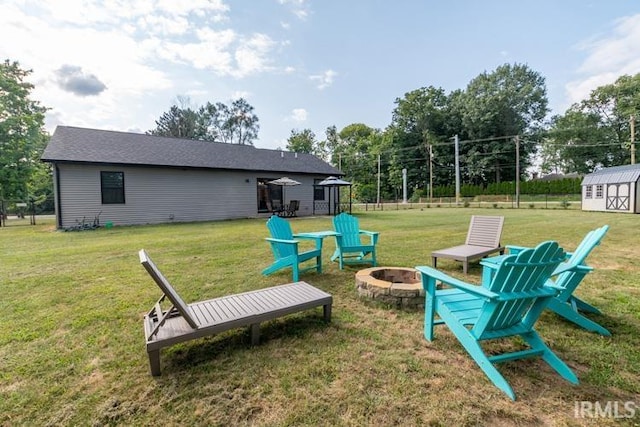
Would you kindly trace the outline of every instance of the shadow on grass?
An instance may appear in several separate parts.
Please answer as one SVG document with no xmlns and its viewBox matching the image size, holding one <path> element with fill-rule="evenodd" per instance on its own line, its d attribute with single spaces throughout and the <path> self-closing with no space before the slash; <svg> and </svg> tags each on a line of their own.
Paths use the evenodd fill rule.
<svg viewBox="0 0 640 427">
<path fill-rule="evenodd" d="M 251 343 L 251 338 L 249 328 L 237 328 L 219 334 L 182 344 L 163 350 L 161 357 L 163 375 L 173 373 L 178 374 L 188 370 L 192 367 L 210 363 L 215 363 L 225 359 L 238 358 L 242 354 L 255 348 Z M 320 332 L 332 324 L 324 322 L 321 309 L 318 313 L 309 311 L 306 315 L 294 315 L 281 319 L 277 319 L 260 324 L 260 342 L 258 346 L 279 340 L 303 340 L 307 339 L 316 332 Z M 309 344 L 299 344 L 303 347 Z M 292 345 L 296 345 L 295 341 Z"/>
</svg>

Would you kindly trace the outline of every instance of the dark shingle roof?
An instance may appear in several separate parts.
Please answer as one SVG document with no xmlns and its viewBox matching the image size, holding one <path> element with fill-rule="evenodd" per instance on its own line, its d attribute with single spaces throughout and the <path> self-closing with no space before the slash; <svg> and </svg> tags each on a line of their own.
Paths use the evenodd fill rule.
<svg viewBox="0 0 640 427">
<path fill-rule="evenodd" d="M 51 138 L 41 158 L 44 162 L 72 162 L 112 164 L 203 168 L 320 174 L 325 175 L 341 175 L 340 171 L 314 155 L 256 148 L 252 146 L 209 142 L 132 133 L 62 126 L 58 126 Z"/>
</svg>

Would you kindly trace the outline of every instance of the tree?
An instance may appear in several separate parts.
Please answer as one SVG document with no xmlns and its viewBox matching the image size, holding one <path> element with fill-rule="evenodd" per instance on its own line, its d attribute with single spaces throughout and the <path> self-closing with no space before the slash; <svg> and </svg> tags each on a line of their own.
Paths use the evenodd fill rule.
<svg viewBox="0 0 640 427">
<path fill-rule="evenodd" d="M 287 141 L 286 150 L 293 152 L 313 154 L 316 144 L 317 146 L 316 136 L 314 132 L 309 129 L 305 129 L 300 131 L 293 129 Z"/>
<path fill-rule="evenodd" d="M 174 105 L 157 120 L 155 129 L 148 131 L 149 134 L 215 142 L 232 143 L 244 145 L 253 145 L 253 141 L 257 138 L 259 129 L 258 118 L 253 111 L 254 109 L 247 101 L 242 98 L 235 100 L 229 105 L 220 102 L 214 103 L 208 102 L 196 110 L 190 107 L 184 98 L 179 98 L 182 106 Z"/>
<path fill-rule="evenodd" d="M 160 118 L 156 121 L 156 128 L 148 132 L 153 135 L 160 136 L 164 136 L 189 139 L 206 140 L 214 140 L 207 138 L 206 132 L 199 121 L 199 117 L 197 113 L 189 107 L 179 107 L 173 104 L 167 112 L 163 113 Z"/>
<path fill-rule="evenodd" d="M 548 112 L 545 79 L 538 73 L 521 64 L 504 64 L 491 73 L 482 73 L 470 82 L 465 92 L 463 124 L 469 137 L 477 142 L 470 142 L 468 146 L 463 148 L 466 164 L 482 166 L 474 171 L 470 171 L 471 178 L 488 183 L 515 180 L 515 145 L 513 140 L 505 137 L 518 135 L 527 136 L 538 133 Z M 522 138 L 520 148 L 520 169 L 522 173 L 531 162 L 531 156 L 535 151 L 534 138 Z"/>
<path fill-rule="evenodd" d="M 612 84 L 601 86 L 592 91 L 589 98 L 571 106 L 564 115 L 553 117 L 547 142 L 546 140 L 544 151 L 555 155 L 555 159 L 561 164 L 565 172 L 589 173 L 598 168 L 628 164 L 630 157 L 630 116 L 636 116 L 640 111 L 640 73 L 633 76 L 622 76 Z"/>
<path fill-rule="evenodd" d="M 32 71 L 22 69 L 18 62 L 12 62 L 5 60 L 0 66 L 0 198 L 22 200 L 35 196 L 29 192 L 31 181 L 37 171 L 46 169 L 39 160 L 47 140 L 47 135 L 43 128 L 46 109 L 39 102 L 30 99 L 30 93 L 34 86 L 24 80 Z M 47 183 L 51 184 L 50 176 Z"/>
<path fill-rule="evenodd" d="M 392 115 L 392 122 L 388 130 L 392 149 L 390 155 L 388 173 L 393 188 L 400 188 L 402 184 L 402 169 L 407 169 L 408 188 L 426 188 L 427 184 L 431 181 L 430 172 L 434 173 L 433 181 L 435 185 L 448 183 L 453 177 L 453 147 L 448 142 L 453 133 L 447 124 L 449 120 L 449 99 L 442 88 L 428 86 L 406 93 L 403 98 L 396 99 L 396 105 Z M 431 153 L 436 164 L 435 169 L 430 166 L 430 157 Z"/>
</svg>

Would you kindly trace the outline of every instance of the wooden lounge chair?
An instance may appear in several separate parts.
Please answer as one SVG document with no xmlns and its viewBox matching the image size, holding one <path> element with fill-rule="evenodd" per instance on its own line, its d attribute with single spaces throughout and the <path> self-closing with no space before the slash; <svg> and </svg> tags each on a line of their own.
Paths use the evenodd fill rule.
<svg viewBox="0 0 640 427">
<path fill-rule="evenodd" d="M 530 357 L 540 357 L 561 376 L 573 384 L 579 383 L 576 375 L 544 342 L 535 330 L 534 325 L 547 304 L 560 290 L 548 280 L 552 273 L 565 258 L 565 253 L 554 241 L 540 243 L 535 249 L 527 249 L 516 255 L 508 255 L 498 268 L 490 283 L 480 286 L 471 285 L 443 273 L 431 267 L 421 266 L 415 268 L 422 273 L 422 281 L 426 299 L 425 304 L 424 335 L 427 340 L 433 341 L 434 325 L 446 324 L 469 354 L 492 382 L 515 401 L 515 395 L 510 385 L 493 364 Z M 499 354 L 488 355 L 481 344 L 490 340 L 502 340 L 506 338 L 520 338 L 526 348 Z M 451 287 L 437 291 L 436 280 Z M 435 313 L 439 316 L 439 320 L 434 320 Z"/>
<path fill-rule="evenodd" d="M 339 269 L 343 269 L 345 264 L 359 264 L 368 263 L 373 266 L 377 266 L 376 253 L 376 247 L 379 236 L 379 232 L 374 232 L 360 229 L 358 218 L 344 212 L 334 217 L 333 222 L 334 228 L 336 233 L 335 237 L 336 241 L 336 249 L 331 258 L 332 261 L 339 260 Z M 365 242 L 361 242 L 361 236 L 365 236 Z"/>
<path fill-rule="evenodd" d="M 500 245 L 500 240 L 504 221 L 504 217 L 500 216 L 472 216 L 465 244 L 431 252 L 433 267 L 437 268 L 437 258 L 448 258 L 463 262 L 463 272 L 467 275 L 469 262 L 475 260 L 480 259 L 496 252 L 503 254 L 505 248 Z"/>
<path fill-rule="evenodd" d="M 179 343 L 212 335 L 234 328 L 250 326 L 252 344 L 259 344 L 259 323 L 322 305 L 325 319 L 328 323 L 331 318 L 332 299 L 331 295 L 304 282 L 293 283 L 187 304 L 182 299 L 152 261 L 144 250 L 140 250 L 139 255 L 141 263 L 162 291 L 163 295 L 144 317 L 144 327 L 147 353 L 149 358 L 151 374 L 155 376 L 160 375 L 160 349 Z M 167 298 L 170 307 L 165 310 L 160 305 Z"/>
</svg>

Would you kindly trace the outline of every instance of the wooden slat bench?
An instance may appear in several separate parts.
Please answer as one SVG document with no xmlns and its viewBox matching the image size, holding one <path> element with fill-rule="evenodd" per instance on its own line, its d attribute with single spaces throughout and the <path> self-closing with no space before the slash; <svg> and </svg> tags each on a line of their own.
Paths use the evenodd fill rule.
<svg viewBox="0 0 640 427">
<path fill-rule="evenodd" d="M 331 295 L 304 282 L 298 282 L 187 304 L 182 299 L 152 261 L 144 250 L 140 250 L 139 255 L 141 263 L 162 291 L 163 295 L 144 318 L 144 324 L 146 347 L 149 358 L 151 374 L 155 376 L 160 375 L 160 349 L 179 343 L 215 334 L 234 328 L 249 326 L 251 333 L 251 341 L 255 346 L 259 341 L 259 323 L 322 305 L 325 322 L 329 322 L 331 318 L 332 299 Z M 165 310 L 161 309 L 161 303 L 167 298 L 172 306 Z"/>
</svg>

